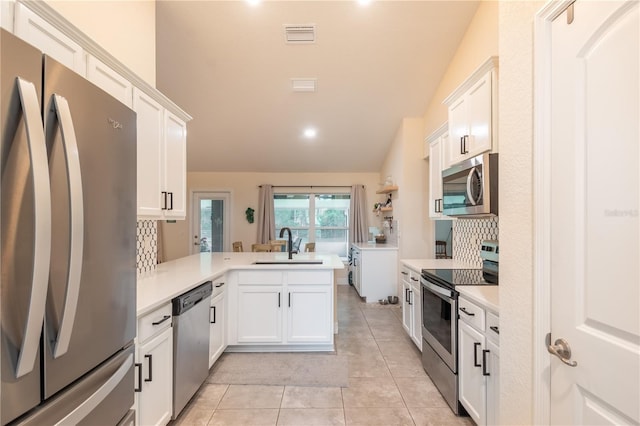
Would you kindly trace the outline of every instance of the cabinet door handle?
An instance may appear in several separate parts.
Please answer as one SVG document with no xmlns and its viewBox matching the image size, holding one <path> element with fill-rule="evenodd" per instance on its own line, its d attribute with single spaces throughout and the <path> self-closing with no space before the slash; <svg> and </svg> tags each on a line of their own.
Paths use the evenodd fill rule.
<svg viewBox="0 0 640 426">
<path fill-rule="evenodd" d="M 288 307 L 291 307 L 291 293 L 288 293 Z"/>
<path fill-rule="evenodd" d="M 152 325 L 155 326 L 159 325 L 171 318 L 171 316 L 169 315 L 164 315 L 162 319 L 158 321 L 152 322 Z"/>
<path fill-rule="evenodd" d="M 463 139 L 464 141 L 464 136 L 460 137 L 460 154 L 464 154 L 464 150 L 463 145 L 464 147 L 463 143 L 464 145 Z"/>
<path fill-rule="evenodd" d="M 465 135 L 463 138 L 463 154 L 467 154 L 468 152 L 467 148 L 467 144 L 469 137 L 469 135 Z"/>
<path fill-rule="evenodd" d="M 486 368 L 487 366 L 487 354 L 491 351 L 487 350 L 483 350 L 482 353 L 482 372 L 483 376 L 490 376 L 490 372 L 488 372 Z"/>
<path fill-rule="evenodd" d="M 161 193 L 163 197 L 163 208 L 162 206 L 161 210 L 167 210 L 167 193 L 166 191 L 162 191 Z"/>
<path fill-rule="evenodd" d="M 278 292 L 278 307 L 281 307 L 281 294 L 282 293 Z"/>
<path fill-rule="evenodd" d="M 477 342 L 474 342 L 474 367 L 482 367 L 482 365 L 478 363 L 477 348 L 481 346 L 481 343 Z"/>
<path fill-rule="evenodd" d="M 147 354 L 144 356 L 147 360 L 148 358 L 148 377 L 143 381 L 147 382 L 151 382 L 152 380 L 152 354 Z"/>
<path fill-rule="evenodd" d="M 169 206 L 168 210 L 173 210 L 173 192 L 169 192 L 168 195 L 169 193 L 170 201 L 170 208 Z"/>
<path fill-rule="evenodd" d="M 216 323 L 216 306 L 211 306 L 210 309 L 210 311 L 213 311 L 213 319 L 212 321 L 210 320 L 211 325 Z"/>
<path fill-rule="evenodd" d="M 499 334 L 499 330 L 498 326 L 490 326 L 490 329 L 493 331 L 497 334 Z"/>
<path fill-rule="evenodd" d="M 408 301 L 409 305 L 413 305 L 412 300 L 413 296 L 411 295 L 413 295 L 413 291 L 411 290 L 409 290 L 409 297 Z"/>
<path fill-rule="evenodd" d="M 138 371 L 138 375 L 137 373 L 138 379 L 138 386 L 134 387 L 134 392 L 141 392 L 142 390 L 142 384 L 141 386 L 142 380 L 142 363 L 135 363 L 134 366 Z"/>
<path fill-rule="evenodd" d="M 475 313 L 469 312 L 467 311 L 465 307 L 460 307 L 459 310 L 465 314 L 469 316 L 475 316 Z"/>
<path fill-rule="evenodd" d="M 408 302 L 408 288 L 403 289 L 405 290 L 405 302 L 409 303 Z"/>
</svg>

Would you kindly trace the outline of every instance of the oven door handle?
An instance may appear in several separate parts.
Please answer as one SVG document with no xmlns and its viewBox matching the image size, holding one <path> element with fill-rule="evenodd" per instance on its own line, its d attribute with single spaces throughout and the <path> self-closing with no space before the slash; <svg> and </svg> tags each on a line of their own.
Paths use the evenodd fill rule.
<svg viewBox="0 0 640 426">
<path fill-rule="evenodd" d="M 452 291 L 444 288 L 438 285 L 432 283 L 421 277 L 421 285 L 431 292 L 435 294 L 439 297 L 448 301 L 451 303 L 454 302 L 453 295 Z"/>
</svg>

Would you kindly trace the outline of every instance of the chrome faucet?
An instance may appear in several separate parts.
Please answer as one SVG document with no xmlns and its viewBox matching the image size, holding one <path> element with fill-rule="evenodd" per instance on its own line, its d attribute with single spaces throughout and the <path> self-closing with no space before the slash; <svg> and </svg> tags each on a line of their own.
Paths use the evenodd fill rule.
<svg viewBox="0 0 640 426">
<path fill-rule="evenodd" d="M 288 233 L 288 246 L 287 244 L 288 252 L 288 259 L 292 259 L 293 250 L 292 243 L 292 234 L 290 228 L 286 227 L 283 227 L 280 232 L 279 237 L 282 238 L 286 230 Z"/>
</svg>

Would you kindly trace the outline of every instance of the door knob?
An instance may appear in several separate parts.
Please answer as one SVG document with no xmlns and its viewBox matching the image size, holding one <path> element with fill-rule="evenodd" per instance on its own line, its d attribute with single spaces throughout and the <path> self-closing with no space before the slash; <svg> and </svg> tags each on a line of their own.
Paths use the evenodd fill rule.
<svg viewBox="0 0 640 426">
<path fill-rule="evenodd" d="M 571 357 L 571 350 L 570 346 L 566 340 L 562 338 L 555 340 L 554 345 L 548 344 L 547 347 L 548 352 L 556 356 L 564 363 L 569 366 L 574 367 L 578 366 L 576 361 L 570 361 Z M 550 341 L 550 336 L 549 334 L 547 340 Z"/>
</svg>

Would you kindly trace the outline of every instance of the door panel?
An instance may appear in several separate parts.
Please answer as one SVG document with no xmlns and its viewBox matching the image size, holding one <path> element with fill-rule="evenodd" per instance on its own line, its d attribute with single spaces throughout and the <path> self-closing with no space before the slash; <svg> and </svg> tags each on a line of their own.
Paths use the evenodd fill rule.
<svg viewBox="0 0 640 426">
<path fill-rule="evenodd" d="M 0 118 L 2 137 L 0 147 L 1 198 L 0 205 L 1 226 L 0 230 L 1 248 L 0 282 L 1 286 L 1 354 L 1 393 L 0 423 L 4 424 L 40 402 L 40 374 L 39 351 L 36 356 L 32 372 L 16 379 L 16 368 L 26 323 L 34 261 L 34 196 L 25 126 L 16 83 L 17 75 L 34 84 L 39 98 L 41 94 L 41 74 L 42 54 L 34 48 L 0 29 L 0 63 L 2 67 L 0 74 Z"/>
<path fill-rule="evenodd" d="M 639 227 L 640 159 L 638 118 L 640 114 L 639 53 L 639 2 L 578 2 L 574 3 L 575 21 L 568 26 L 565 13 L 554 21 L 552 29 L 552 104 L 555 112 L 552 116 L 551 167 L 552 208 L 551 215 L 551 281 L 552 295 L 551 342 L 563 337 L 569 343 L 576 366 L 572 368 L 554 357 L 551 364 L 551 424 L 640 423 L 640 383 L 640 306 Z"/>
<path fill-rule="evenodd" d="M 50 58 L 45 57 L 45 83 L 44 96 L 45 124 L 51 172 L 54 234 L 53 239 L 47 315 L 45 321 L 45 397 L 49 397 L 127 345 L 135 335 L 135 282 L 136 276 L 135 255 L 136 217 L 136 129 L 135 114 L 118 101 Z M 65 172 L 65 159 L 60 150 L 62 146 L 59 125 L 51 106 L 53 93 L 64 96 L 69 103 L 77 141 L 82 183 L 84 222 L 82 264 L 77 310 L 67 353 L 55 359 L 52 354 L 53 344 L 59 333 L 66 290 L 70 247 L 66 228 L 70 220 L 68 205 L 68 176 Z"/>
</svg>

